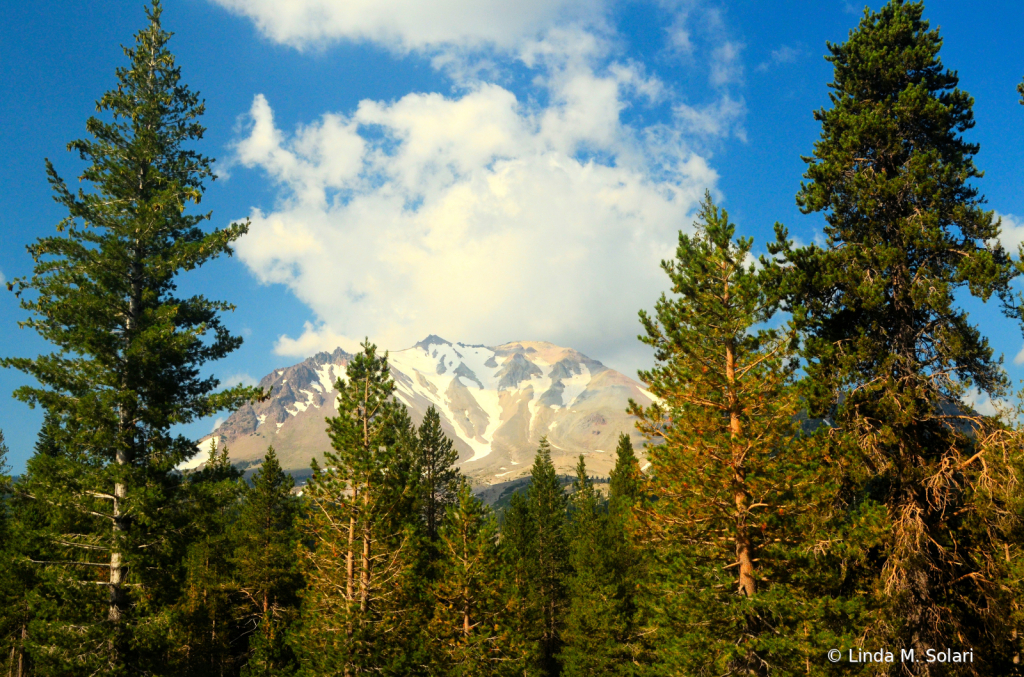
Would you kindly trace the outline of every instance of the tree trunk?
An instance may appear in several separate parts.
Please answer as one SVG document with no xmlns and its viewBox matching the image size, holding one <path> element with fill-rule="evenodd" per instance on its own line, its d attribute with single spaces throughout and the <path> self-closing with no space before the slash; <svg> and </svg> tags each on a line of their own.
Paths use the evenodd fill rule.
<svg viewBox="0 0 1024 677">
<path fill-rule="evenodd" d="M 747 524 L 747 515 L 749 499 L 746 489 L 745 476 L 743 469 L 742 451 L 739 446 L 739 439 L 742 433 L 742 423 L 740 418 L 741 408 L 736 391 L 736 367 L 735 344 L 732 339 L 726 342 L 726 377 L 728 385 L 728 400 L 730 423 L 730 435 L 733 445 L 733 497 L 736 509 L 735 526 L 735 553 L 739 567 L 738 578 L 739 591 L 746 597 L 753 597 L 756 591 L 753 562 L 752 547 Z M 727 286 L 724 300 L 728 303 L 729 295 Z"/>
<path fill-rule="evenodd" d="M 115 482 L 112 516 L 113 520 L 113 538 L 110 565 L 108 619 L 115 623 L 120 623 L 125 602 L 123 589 L 125 569 L 120 551 L 121 541 L 128 525 L 122 513 L 122 502 L 126 499 L 127 491 L 126 486 L 122 481 Z M 125 341 L 124 354 L 127 361 L 133 333 L 137 326 L 137 317 L 140 311 L 142 290 L 141 285 L 141 272 L 138 260 L 141 256 L 140 245 L 136 240 L 130 272 L 130 292 L 128 313 L 125 324 Z M 122 470 L 130 461 L 130 450 L 135 445 L 134 424 L 122 403 L 119 409 L 119 438 L 115 455 L 115 462 Z M 121 377 L 122 392 L 127 391 L 131 385 L 128 381 L 129 373 L 123 373 Z"/>
</svg>

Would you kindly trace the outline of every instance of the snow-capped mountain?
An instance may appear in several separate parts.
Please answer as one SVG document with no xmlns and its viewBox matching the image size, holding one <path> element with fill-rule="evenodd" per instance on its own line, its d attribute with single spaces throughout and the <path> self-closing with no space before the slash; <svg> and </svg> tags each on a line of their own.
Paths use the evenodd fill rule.
<svg viewBox="0 0 1024 677">
<path fill-rule="evenodd" d="M 646 406 L 653 397 L 637 382 L 572 349 L 544 342 L 522 341 L 492 347 L 454 343 L 432 335 L 410 348 L 387 355 L 399 397 L 417 424 L 431 404 L 439 411 L 444 429 L 460 451 L 460 468 L 480 486 L 505 482 L 528 474 L 540 438 L 546 435 L 552 446 L 552 458 L 559 472 L 570 473 L 582 452 L 593 475 L 607 475 L 614 463 L 614 451 L 620 431 L 630 434 L 639 452 L 643 446 L 625 409 L 630 398 Z M 205 451 L 213 439 L 229 448 L 230 456 L 236 464 L 256 465 L 269 445 L 273 445 L 285 469 L 298 472 L 309 468 L 310 459 L 331 448 L 323 419 L 336 415 L 334 382 L 342 376 L 350 356 L 339 348 L 332 353 L 323 352 L 291 367 L 274 371 L 259 382 L 263 388 L 274 387 L 270 400 L 242 407 L 199 444 Z M 204 452 L 192 463 L 198 465 L 207 456 Z"/>
</svg>

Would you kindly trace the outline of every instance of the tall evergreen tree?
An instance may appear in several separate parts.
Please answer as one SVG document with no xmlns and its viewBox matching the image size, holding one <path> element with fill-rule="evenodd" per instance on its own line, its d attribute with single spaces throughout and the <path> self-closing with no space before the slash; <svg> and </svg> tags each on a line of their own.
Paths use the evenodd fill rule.
<svg viewBox="0 0 1024 677">
<path fill-rule="evenodd" d="M 7 459 L 8 449 L 5 443 L 2 430 L 0 430 L 0 666 L 5 667 L 8 674 L 22 677 L 25 673 L 25 658 L 23 648 L 23 632 L 27 630 L 23 615 L 23 610 L 26 602 L 25 591 L 19 581 L 16 570 L 16 553 L 11 503 L 13 486 Z"/>
<path fill-rule="evenodd" d="M 651 468 L 649 489 L 655 499 L 646 512 L 646 536 L 657 553 L 660 591 L 651 602 L 662 634 L 658 659 L 666 671 L 690 674 L 767 674 L 771 665 L 779 675 L 803 666 L 804 647 L 795 618 L 812 614 L 791 576 L 805 544 L 791 517 L 807 507 L 807 493 L 813 485 L 806 445 L 795 444 L 797 403 L 792 387 L 792 334 L 783 329 L 755 328 L 769 321 L 779 302 L 765 278 L 774 268 L 768 260 L 760 273 L 747 261 L 753 242 L 748 238 L 734 239 L 735 227 L 707 194 L 691 236 L 680 233 L 676 258 L 662 264 L 672 283 L 673 298 L 663 295 L 656 305 L 656 318 L 640 312 L 646 335 L 640 338 L 655 349 L 656 367 L 639 375 L 659 399 L 645 410 L 632 401 L 630 407 L 647 439 L 663 441 L 647 449 Z"/>
<path fill-rule="evenodd" d="M 528 503 L 523 493 L 515 492 L 511 497 L 508 507 L 501 519 L 500 548 L 503 566 L 501 572 L 503 583 L 508 595 L 508 625 L 510 634 L 514 641 L 522 647 L 522 656 L 517 675 L 536 675 L 537 656 L 540 622 L 531 593 L 531 575 L 533 568 L 533 555 L 535 544 L 535 533 L 531 523 Z"/>
<path fill-rule="evenodd" d="M 286 631 L 298 613 L 298 596 L 302 583 L 295 551 L 298 545 L 297 521 L 299 512 L 298 498 L 290 493 L 295 481 L 282 470 L 273 447 L 269 447 L 261 465 L 252 478 L 252 486 L 245 491 L 233 529 L 235 578 L 239 594 L 243 631 L 248 637 L 248 652 L 241 674 L 247 677 L 266 677 L 291 674 L 296 666 L 291 648 L 285 642 Z"/>
<path fill-rule="evenodd" d="M 1007 658 L 1018 651 L 1020 641 L 1004 623 L 1012 600 L 1023 592 L 1006 578 L 1009 518 L 1004 505 L 1019 482 L 1007 453 L 991 445 L 1006 438 L 991 421 L 968 410 L 961 402 L 968 387 L 996 399 L 1006 392 L 1007 380 L 989 344 L 956 301 L 964 291 L 983 301 L 997 297 L 1008 317 L 1022 317 L 1010 285 L 1020 270 L 998 243 L 999 224 L 973 182 L 982 176 L 973 159 L 979 148 L 963 137 L 974 125 L 972 99 L 938 57 L 943 40 L 923 17 L 923 3 L 891 0 L 877 12 L 868 11 L 845 43 L 827 45 L 834 70 L 830 107 L 814 114 L 823 127 L 796 200 L 803 212 L 824 214 L 826 246 L 791 249 L 782 241 L 775 248 L 789 259 L 792 313 L 805 333 L 806 393 L 813 416 L 829 417 L 834 426 L 826 452 L 845 468 L 842 510 L 854 526 L 872 524 L 869 535 L 843 556 L 851 565 L 845 584 L 871 600 L 876 610 L 862 629 L 867 642 L 913 649 L 917 655 L 955 643 L 975 648 L 975 664 L 950 669 L 968 673 L 1011 674 L 1020 669 Z M 921 661 L 898 668 L 917 674 L 937 674 L 937 666 Z"/>
<path fill-rule="evenodd" d="M 174 609 L 169 633 L 174 654 L 175 673 L 184 674 L 206 673 L 221 676 L 236 675 L 243 658 L 245 643 L 238 641 L 242 633 L 236 609 L 237 591 L 231 557 L 233 550 L 232 532 L 243 487 L 241 480 L 242 472 L 231 465 L 227 448 L 212 444 L 208 460 L 202 469 L 189 473 L 187 479 L 191 501 L 187 515 L 187 529 L 190 533 L 189 546 L 183 564 L 183 588 Z"/>
<path fill-rule="evenodd" d="M 623 511 L 637 503 L 641 496 L 643 477 L 636 454 L 629 436 L 621 432 L 616 449 L 616 462 L 610 474 L 609 491 L 609 508 L 612 512 Z"/>
<path fill-rule="evenodd" d="M 81 177 L 94 191 L 73 193 L 48 161 L 47 172 L 56 200 L 68 213 L 55 234 L 27 247 L 35 263 L 34 275 L 11 282 L 30 318 L 23 323 L 55 346 L 57 352 L 36 358 L 4 358 L 0 364 L 27 372 L 41 385 L 20 387 L 14 395 L 33 406 L 40 405 L 59 421 L 57 444 L 65 451 L 47 459 L 50 473 L 30 464 L 25 491 L 63 516 L 52 523 L 52 583 L 57 585 L 44 619 L 48 644 L 35 658 L 61 674 L 150 674 L 166 669 L 160 656 L 166 632 L 154 619 L 173 601 L 177 587 L 170 578 L 181 548 L 175 524 L 182 486 L 174 467 L 197 453 L 192 441 L 170 432 L 171 428 L 240 404 L 254 393 L 240 389 L 217 392 L 218 380 L 200 375 L 201 366 L 234 350 L 241 343 L 221 326 L 218 315 L 231 306 L 202 297 L 176 298 L 175 277 L 231 250 L 230 243 L 247 231 L 244 223 L 206 233 L 199 226 L 210 214 L 189 214 L 186 207 L 201 200 L 205 182 L 213 178 L 210 159 L 189 148 L 205 131 L 198 121 L 204 105 L 183 83 L 167 45 L 170 35 L 160 27 L 161 8 L 157 0 L 148 11 L 149 25 L 137 34 L 135 46 L 123 49 L 130 64 L 117 70 L 117 85 L 97 102 L 106 119 L 90 118 L 86 127 L 92 138 L 68 144 L 88 164 Z"/>
<path fill-rule="evenodd" d="M 421 510 L 425 524 L 427 538 L 434 542 L 437 538 L 440 524 L 449 506 L 455 505 L 457 501 L 461 475 L 455 464 L 458 462 L 458 452 L 454 449 L 452 441 L 445 436 L 440 424 L 440 417 L 435 408 L 430 405 L 418 431 L 417 464 L 420 477 L 420 494 Z"/>
<path fill-rule="evenodd" d="M 614 563 L 608 514 L 587 472 L 584 457 L 580 455 L 570 499 L 569 560 L 570 572 L 567 579 L 568 606 L 561 636 L 563 645 L 559 657 L 563 677 L 579 677 L 600 674 L 614 674 L 620 658 L 620 642 L 624 633 L 619 626 L 621 621 L 616 598 Z"/>
<path fill-rule="evenodd" d="M 629 436 L 622 432 L 617 443 L 615 464 L 610 474 L 608 505 L 608 519 L 607 556 L 614 583 L 615 612 L 617 616 L 618 647 L 615 662 L 618 668 L 617 674 L 638 674 L 642 667 L 651 664 L 654 648 L 645 629 L 646 621 L 639 601 L 654 582 L 650 578 L 650 561 L 637 518 L 637 513 L 642 510 L 645 497 L 645 480 Z"/>
<path fill-rule="evenodd" d="M 545 437 L 541 439 L 531 472 L 531 482 L 527 494 L 528 523 L 533 532 L 531 558 L 532 566 L 529 571 L 528 588 L 531 602 L 536 608 L 535 618 L 539 625 L 539 635 L 536 667 L 540 675 L 551 677 L 561 674 L 558 656 L 561 647 L 561 637 L 568 602 L 566 582 L 569 567 L 567 533 L 567 499 L 550 458 L 550 445 Z"/>
<path fill-rule="evenodd" d="M 447 507 L 447 516 L 438 535 L 440 554 L 440 571 L 432 590 L 436 605 L 434 615 L 427 630 L 434 655 L 432 674 L 450 675 L 454 677 L 514 675 L 521 665 L 521 644 L 509 621 L 508 595 L 500 569 L 500 559 L 497 541 L 497 524 L 489 509 L 473 495 L 468 483 L 463 482 L 457 494 L 458 503 Z"/>
<path fill-rule="evenodd" d="M 416 490 L 412 473 L 411 424 L 403 406 L 392 398 L 396 387 L 390 375 L 387 356 L 378 356 L 374 345 L 367 342 L 348 365 L 346 379 L 337 379 L 338 417 L 327 419 L 333 450 L 324 454 L 326 466 L 322 469 L 313 461 L 313 474 L 304 491 L 309 510 L 301 525 L 303 570 L 307 583 L 301 610 L 301 620 L 294 641 L 304 672 L 320 675 L 352 675 L 369 670 L 386 674 L 413 674 L 420 661 L 407 643 L 412 613 L 407 594 L 414 585 L 413 574 L 416 561 L 416 538 L 410 527 Z"/>
</svg>

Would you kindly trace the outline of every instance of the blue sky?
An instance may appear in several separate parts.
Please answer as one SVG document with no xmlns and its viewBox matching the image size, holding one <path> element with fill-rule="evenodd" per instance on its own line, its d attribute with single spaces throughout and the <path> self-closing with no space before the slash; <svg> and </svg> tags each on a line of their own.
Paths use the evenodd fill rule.
<svg viewBox="0 0 1024 677">
<path fill-rule="evenodd" d="M 780 220 L 803 243 L 819 235 L 821 217 L 801 215 L 793 203 L 807 155 L 819 133 L 811 111 L 826 104 L 831 69 L 823 59 L 826 41 L 842 41 L 860 18 L 858 2 L 653 0 L 434 0 L 166 0 L 164 22 L 185 81 L 207 99 L 203 152 L 216 158 L 219 176 L 202 201 L 217 226 L 250 216 L 254 225 L 235 255 L 182 278 L 181 288 L 237 304 L 227 323 L 246 344 L 212 371 L 225 380 L 249 382 L 315 352 L 369 336 L 383 347 L 401 350 L 432 332 L 467 344 L 544 339 L 572 347 L 630 374 L 651 359 L 636 340 L 636 310 L 651 306 L 666 284 L 656 262 L 672 253 L 677 231 L 689 229 L 696 200 L 708 187 L 759 249 Z M 141 4 L 99 0 L 79 5 L 44 1 L 7 4 L 0 32 L 0 126 L 5 160 L 0 166 L 0 274 L 8 280 L 31 272 L 25 244 L 50 233 L 63 215 L 50 198 L 42 164 L 46 157 L 72 182 L 82 166 L 64 147 L 84 133 L 84 122 L 124 61 L 120 48 L 145 21 Z M 931 0 L 925 14 L 944 35 L 943 61 L 961 74 L 961 86 L 975 97 L 982 191 L 1003 219 L 1007 245 L 1024 239 L 1024 112 L 1013 89 L 1024 73 L 1024 3 L 1005 1 L 979 3 Z M 30 453 L 42 414 L 8 399 L 0 413 L 16 473 Z M 1015 381 L 1024 376 L 1014 359 L 1022 349 L 1021 330 L 990 308 L 970 306 Z M 37 355 L 48 347 L 15 323 L 25 317 L 11 294 L 0 294 L 0 335 L 6 355 Z M 0 373 L 0 397 L 26 381 L 19 373 Z M 185 429 L 196 438 L 213 428 L 209 419 Z"/>
</svg>

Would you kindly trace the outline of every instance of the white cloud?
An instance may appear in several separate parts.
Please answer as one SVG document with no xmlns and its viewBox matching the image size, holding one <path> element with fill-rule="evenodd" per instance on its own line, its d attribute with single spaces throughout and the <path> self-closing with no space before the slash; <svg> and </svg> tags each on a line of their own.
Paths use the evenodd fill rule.
<svg viewBox="0 0 1024 677">
<path fill-rule="evenodd" d="M 711 66 L 709 81 L 714 87 L 720 87 L 730 84 L 742 83 L 743 77 L 743 65 L 740 58 L 744 46 L 739 43 L 727 40 L 712 51 Z"/>
<path fill-rule="evenodd" d="M 335 40 L 371 40 L 396 51 L 420 50 L 450 78 L 458 95 L 415 93 L 390 102 L 363 100 L 354 111 L 326 114 L 314 122 L 286 131 L 275 123 L 271 101 L 256 95 L 249 114 L 250 127 L 236 146 L 235 162 L 266 172 L 279 186 L 278 202 L 267 211 L 253 210 L 250 232 L 236 247 L 240 258 L 262 282 L 286 284 L 316 315 L 297 338 L 282 334 L 274 346 L 277 353 L 298 358 L 340 346 L 351 351 L 366 334 L 384 348 L 401 349 L 433 332 L 455 340 L 490 344 L 532 338 L 560 342 L 631 367 L 651 361 L 647 349 L 636 342 L 638 308 L 651 306 L 668 282 L 658 264 L 674 252 L 677 230 L 689 230 L 694 206 L 718 177 L 705 161 L 704 145 L 731 136 L 743 139 L 744 99 L 730 90 L 743 79 L 742 44 L 728 39 L 721 13 L 697 0 L 656 0 L 673 17 L 668 47 L 708 72 L 718 100 L 681 103 L 683 97 L 636 62 L 612 59 L 621 42 L 606 23 L 608 0 L 532 0 L 500 4 L 491 0 L 441 0 L 427 5 L 416 0 L 214 0 L 252 19 L 269 38 L 301 49 Z M 621 122 L 624 109 L 666 104 L 667 120 L 633 126 Z M 518 95 L 506 87 L 509 59 L 515 59 L 533 75 L 529 94 Z"/>
<path fill-rule="evenodd" d="M 6 279 L 1 269 L 0 272 L 0 285 L 2 285 L 6 284 Z"/>
<path fill-rule="evenodd" d="M 731 134 L 746 142 L 746 134 L 742 121 L 746 111 L 744 101 L 725 94 L 715 102 L 698 106 L 692 106 L 682 103 L 676 105 L 673 109 L 677 123 L 690 134 L 705 138 L 724 138 Z"/>
<path fill-rule="evenodd" d="M 1014 357 L 1013 363 L 1018 366 L 1024 364 L 1024 348 L 1022 348 L 1020 352 Z"/>
<path fill-rule="evenodd" d="M 986 416 L 996 416 L 1000 414 L 999 407 L 1005 407 L 1005 403 L 999 400 L 994 401 L 986 394 L 981 392 L 976 388 L 972 388 L 965 393 L 962 400 L 970 407 L 980 414 Z"/>
<path fill-rule="evenodd" d="M 757 71 L 764 72 L 775 66 L 786 64 L 793 63 L 803 54 L 803 50 L 799 47 L 794 47 L 787 45 L 783 45 L 776 50 L 772 50 L 767 60 L 759 64 L 756 68 Z"/>
<path fill-rule="evenodd" d="M 275 354 L 299 358 L 304 358 L 319 352 L 332 352 L 339 347 L 352 354 L 361 351 L 361 342 L 335 332 L 325 325 L 315 326 L 311 322 L 306 322 L 301 336 L 297 340 L 281 334 L 275 344 Z"/>
<path fill-rule="evenodd" d="M 363 101 L 351 115 L 330 114 L 289 134 L 276 127 L 270 102 L 257 95 L 250 110 L 251 128 L 237 146 L 238 162 L 264 171 L 280 184 L 280 202 L 271 212 L 253 211 L 250 233 L 237 244 L 238 255 L 262 282 L 285 284 L 316 313 L 318 325 L 307 324 L 300 338 L 279 337 L 275 351 L 298 358 L 366 335 L 384 348 L 401 349 L 433 332 L 454 340 L 492 344 L 519 339 L 551 340 L 633 364 L 644 350 L 636 341 L 638 308 L 651 306 L 668 282 L 658 264 L 673 253 L 679 229 L 689 230 L 694 208 L 706 188 L 713 188 L 718 176 L 686 142 L 691 131 L 707 135 L 710 123 L 693 124 L 693 130 L 659 125 L 636 129 L 622 124 L 619 114 L 626 106 L 665 95 L 661 84 L 627 63 L 595 69 L 585 35 L 567 33 L 553 38 L 563 46 L 531 45 L 522 55 L 539 69 L 538 83 L 549 92 L 545 106 L 524 102 L 499 85 L 480 83 L 459 97 L 413 93 L 393 102 Z"/>
<path fill-rule="evenodd" d="M 217 417 L 214 422 L 210 432 L 215 432 L 225 421 L 227 417 Z"/>
<path fill-rule="evenodd" d="M 234 387 L 239 385 L 246 386 L 255 386 L 258 384 L 258 380 L 246 372 L 239 372 L 220 378 L 221 385 L 227 387 Z"/>
<path fill-rule="evenodd" d="M 490 45 L 509 49 L 525 38 L 531 37 L 557 21 L 598 23 L 605 14 L 605 2 L 600 0 L 445 0 L 289 0 L 213 0 L 234 13 L 250 17 L 265 35 L 275 41 L 299 48 L 312 44 L 323 44 L 334 40 L 373 41 L 399 51 L 438 47 L 443 45 L 476 47 Z"/>
<path fill-rule="evenodd" d="M 1001 230 L 999 240 L 1009 255 L 1016 255 L 1021 244 L 1024 244 L 1024 220 L 1013 215 L 996 213 L 996 217 L 1001 219 Z"/>
</svg>

